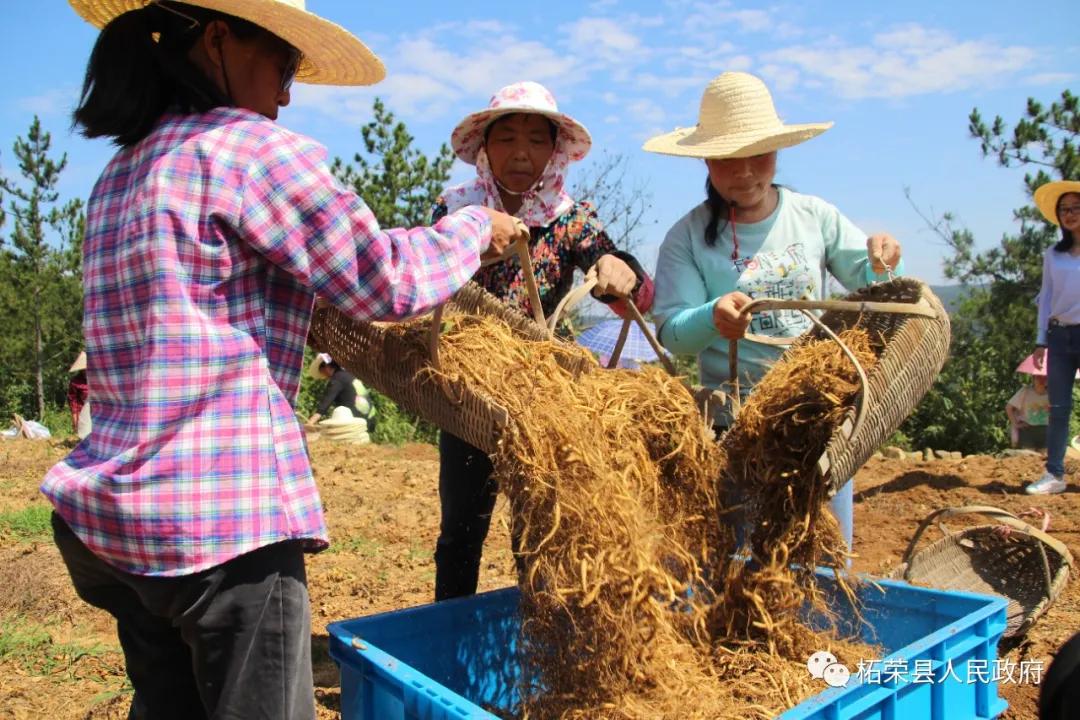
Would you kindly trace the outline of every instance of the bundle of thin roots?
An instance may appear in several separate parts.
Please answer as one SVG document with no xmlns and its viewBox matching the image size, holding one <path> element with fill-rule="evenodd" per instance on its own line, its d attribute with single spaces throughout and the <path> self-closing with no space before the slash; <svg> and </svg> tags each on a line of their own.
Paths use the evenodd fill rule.
<svg viewBox="0 0 1080 720">
<path fill-rule="evenodd" d="M 861 389 L 858 374 L 850 358 L 834 340 L 824 339 L 803 344 L 776 364 L 757 385 L 729 432 L 723 438 L 720 483 L 728 523 L 744 528 L 747 536 L 738 552 L 747 562 L 729 562 L 714 587 L 720 600 L 714 605 L 713 634 L 729 640 L 767 648 L 769 652 L 791 658 L 807 656 L 814 651 L 800 619 L 808 605 L 820 616 L 831 617 L 830 602 L 816 581 L 815 568 L 828 567 L 835 571 L 835 585 L 858 617 L 858 605 L 846 568 L 848 553 L 834 514 L 823 510 L 831 487 L 817 465 L 832 434 L 848 416 Z M 882 339 L 857 326 L 839 333 L 838 337 L 866 372 L 872 368 L 885 347 Z"/>
<path fill-rule="evenodd" d="M 497 479 L 511 506 L 511 532 L 518 546 L 522 631 L 518 649 L 520 706 L 512 711 L 519 718 L 722 718 L 771 717 L 817 692 L 800 652 L 813 645 L 852 661 L 855 653 L 842 641 L 799 624 L 798 613 L 806 600 L 824 604 L 810 573 L 790 570 L 790 563 L 838 565 L 843 555 L 836 527 L 821 510 L 825 489 L 805 462 L 820 455 L 831 426 L 851 400 L 854 372 L 823 343 L 801 370 L 781 364 L 761 385 L 720 448 L 686 388 L 659 368 L 603 371 L 588 352 L 569 343 L 526 341 L 494 318 L 459 315 L 447 317 L 440 345 L 440 379 L 464 383 L 505 407 L 514 420 L 492 459 Z M 732 484 L 752 489 L 741 502 L 752 531 L 753 568 L 733 561 L 735 534 L 723 496 Z M 426 333 L 423 322 L 403 325 L 398 332 L 414 335 L 419 353 Z M 819 371 L 823 363 L 836 370 L 836 377 Z"/>
</svg>

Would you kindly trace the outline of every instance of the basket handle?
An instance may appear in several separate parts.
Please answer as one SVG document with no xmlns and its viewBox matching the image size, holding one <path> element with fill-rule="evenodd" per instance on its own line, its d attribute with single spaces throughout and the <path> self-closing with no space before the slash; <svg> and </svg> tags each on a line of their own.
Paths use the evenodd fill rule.
<svg viewBox="0 0 1080 720">
<path fill-rule="evenodd" d="M 950 516 L 962 514 L 978 514 L 993 518 L 1001 523 L 1019 530 L 1041 541 L 1039 547 L 1048 595 L 1051 591 L 1052 581 L 1043 545 L 1048 546 L 1060 555 L 1071 569 L 1074 565 L 1072 554 L 1064 544 L 1043 531 L 1030 525 L 1006 510 L 990 506 L 978 505 L 968 505 L 943 508 L 933 511 L 922 520 L 907 547 L 901 561 L 904 568 L 904 580 L 910 580 L 910 562 L 920 538 L 930 524 Z"/>
<path fill-rule="evenodd" d="M 631 297 L 627 297 L 625 305 L 631 317 L 623 318 L 623 325 L 617 343 L 607 366 L 609 369 L 615 367 L 621 355 L 632 322 L 635 322 L 669 374 L 678 377 L 678 371 L 667 356 Z M 563 314 L 587 296 L 598 283 L 595 268 L 591 268 L 586 275 L 583 283 L 569 292 L 559 303 L 547 321 L 549 332 L 553 332 Z"/>
<path fill-rule="evenodd" d="M 543 310 L 537 287 L 534 269 L 531 260 L 531 253 L 529 244 L 522 240 L 518 240 L 508 245 L 502 255 L 498 257 L 481 261 L 481 268 L 505 261 L 516 254 L 520 264 L 525 282 L 531 309 L 534 321 L 542 327 L 547 327 L 543 314 Z M 530 238 L 534 238 L 541 228 L 529 227 Z"/>
<path fill-rule="evenodd" d="M 921 298 L 915 303 L 864 301 L 827 300 L 790 300 L 771 298 L 759 298 L 750 302 L 741 309 L 740 316 L 762 311 L 781 309 L 793 309 L 801 311 L 808 319 L 838 344 L 855 366 L 862 386 L 853 427 L 850 434 L 855 435 L 862 425 L 866 403 L 866 395 L 869 390 L 865 372 L 851 351 L 839 339 L 811 310 L 826 310 L 856 312 L 873 312 L 916 315 L 936 319 L 938 315 L 925 299 Z M 729 374 L 732 391 L 731 395 L 732 415 L 737 416 L 741 407 L 741 397 L 738 375 L 738 339 L 729 340 Z M 796 341 L 798 337 L 778 337 L 747 333 L 742 339 L 761 344 L 776 346 L 788 346 Z"/>
<path fill-rule="evenodd" d="M 543 311 L 531 259 L 529 243 L 519 240 L 508 245 L 502 255 L 498 257 L 482 261 L 481 267 L 503 262 L 516 255 L 522 268 L 534 321 L 542 328 L 548 331 L 549 338 L 554 336 L 551 330 L 547 330 L 548 326 L 544 319 Z M 441 332 L 441 321 L 444 310 L 445 304 L 435 308 L 428 333 L 428 347 L 430 362 L 433 368 L 440 369 L 438 342 Z M 537 228 L 529 228 L 530 235 L 535 234 Z"/>
</svg>

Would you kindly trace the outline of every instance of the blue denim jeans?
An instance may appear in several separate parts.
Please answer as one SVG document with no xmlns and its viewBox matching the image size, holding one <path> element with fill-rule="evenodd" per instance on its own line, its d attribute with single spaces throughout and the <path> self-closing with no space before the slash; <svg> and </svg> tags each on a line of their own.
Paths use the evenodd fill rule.
<svg viewBox="0 0 1080 720">
<path fill-rule="evenodd" d="M 837 492 L 830 502 L 830 508 L 837 520 L 842 534 L 849 550 L 853 549 L 853 506 L 854 484 L 853 480 L 848 480 Z"/>
<path fill-rule="evenodd" d="M 1047 455 L 1046 470 L 1057 477 L 1064 476 L 1064 459 L 1069 436 L 1069 427 L 1072 408 L 1072 393 L 1075 376 L 1080 364 L 1080 325 L 1063 326 L 1050 323 L 1047 334 L 1047 375 L 1050 415 L 1047 431 Z"/>
</svg>

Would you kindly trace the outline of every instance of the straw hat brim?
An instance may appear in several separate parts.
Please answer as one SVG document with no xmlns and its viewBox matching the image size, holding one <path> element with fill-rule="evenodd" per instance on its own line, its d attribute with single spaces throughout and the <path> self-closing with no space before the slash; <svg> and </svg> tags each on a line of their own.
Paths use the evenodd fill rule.
<svg viewBox="0 0 1080 720">
<path fill-rule="evenodd" d="M 351 411 L 348 418 L 328 418 L 325 420 L 321 420 L 317 423 L 319 427 L 327 427 L 327 429 L 342 429 L 342 427 L 350 427 L 354 426 L 367 428 L 367 421 L 362 418 L 353 418 Z"/>
<path fill-rule="evenodd" d="M 75 373 L 87 369 L 87 360 L 85 351 L 82 351 L 77 357 L 69 369 L 68 373 Z"/>
<path fill-rule="evenodd" d="M 362 427 L 366 429 L 367 423 L 364 418 L 352 417 L 346 420 L 344 419 L 327 419 L 319 421 L 316 425 L 320 428 L 334 429 L 335 428 L 341 428 Z"/>
<path fill-rule="evenodd" d="M 315 356 L 309 364 L 306 371 L 309 377 L 316 380 L 322 380 L 324 379 L 320 371 L 323 362 L 319 354 L 316 354 Z"/>
<path fill-rule="evenodd" d="M 188 4 L 229 14 L 254 23 L 278 36 L 301 51 L 303 57 L 296 76 L 296 82 L 330 85 L 372 85 L 382 80 L 386 74 L 384 64 L 364 43 L 342 27 L 305 10 L 271 0 L 182 0 Z M 68 0 L 80 16 L 100 29 L 122 13 L 145 7 L 152 0 Z"/>
<path fill-rule="evenodd" d="M 337 442 L 344 442 L 351 441 L 363 443 L 370 442 L 370 436 L 365 428 L 337 428 L 332 430 L 325 430 L 320 433 L 320 438 Z"/>
<path fill-rule="evenodd" d="M 1062 195 L 1073 193 L 1080 194 L 1080 181 L 1055 181 L 1043 185 L 1036 189 L 1033 197 L 1036 205 L 1045 218 L 1055 225 L 1060 225 L 1057 215 L 1057 204 Z"/>
<path fill-rule="evenodd" d="M 821 134 L 833 126 L 832 122 L 822 123 L 782 125 L 774 129 L 735 134 L 709 134 L 698 127 L 678 129 L 672 132 L 654 137 L 644 143 L 643 149 L 648 152 L 684 157 L 712 159 L 739 158 L 755 156 L 800 144 Z"/>
<path fill-rule="evenodd" d="M 563 136 L 564 148 L 571 160 L 576 161 L 583 159 L 591 148 L 591 135 L 583 124 L 564 113 L 533 108 L 507 106 L 496 108 L 490 108 L 469 114 L 455 128 L 451 135 L 451 146 L 458 158 L 470 165 L 474 165 L 484 139 L 484 129 L 500 117 L 520 113 L 541 115 L 555 122 Z"/>
<path fill-rule="evenodd" d="M 320 433 L 320 437 L 330 440 L 338 441 L 357 440 L 366 441 L 370 440 L 370 435 L 365 428 L 337 428 L 336 431 L 325 430 Z"/>
</svg>

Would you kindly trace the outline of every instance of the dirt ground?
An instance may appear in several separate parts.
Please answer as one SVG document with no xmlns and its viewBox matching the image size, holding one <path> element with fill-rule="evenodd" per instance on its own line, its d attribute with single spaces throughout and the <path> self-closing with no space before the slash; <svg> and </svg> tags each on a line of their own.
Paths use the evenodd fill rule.
<svg viewBox="0 0 1080 720">
<path fill-rule="evenodd" d="M 39 530 L 48 505 L 36 488 L 48 467 L 68 451 L 63 441 L 0 441 L 0 518 L 26 517 L 28 508 L 37 508 L 38 531 L 21 532 L 9 522 L 0 527 L 0 718 L 109 719 L 126 717 L 130 694 L 111 618 L 83 604 L 73 592 L 56 549 Z M 432 556 L 439 520 L 437 489 L 437 452 L 432 446 L 341 446 L 315 440 L 310 447 L 335 546 L 309 560 L 316 695 L 320 718 L 338 718 L 339 696 L 337 669 L 327 654 L 327 622 L 430 602 L 435 571 Z M 1021 493 L 1024 482 L 1041 472 L 1040 459 L 1031 456 L 1002 459 L 975 457 L 952 461 L 921 462 L 874 459 L 856 475 L 855 570 L 873 575 L 886 575 L 897 563 L 919 520 L 935 508 L 967 504 L 988 504 L 1019 512 L 1033 505 L 1051 512 L 1050 531 L 1080 557 L 1080 490 L 1075 483 L 1065 495 L 1033 499 Z M 1014 662 L 1042 660 L 1046 668 L 1055 649 L 1080 628 L 1080 584 L 1073 582 L 1021 644 L 1007 653 Z M 505 503 L 500 503 L 481 573 L 482 591 L 513 583 Z M 1030 720 L 1037 718 L 1037 686 L 1006 684 L 1000 690 L 1010 706 L 1004 718 Z"/>
</svg>

